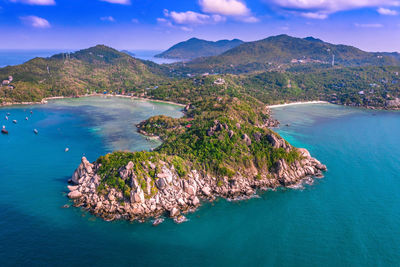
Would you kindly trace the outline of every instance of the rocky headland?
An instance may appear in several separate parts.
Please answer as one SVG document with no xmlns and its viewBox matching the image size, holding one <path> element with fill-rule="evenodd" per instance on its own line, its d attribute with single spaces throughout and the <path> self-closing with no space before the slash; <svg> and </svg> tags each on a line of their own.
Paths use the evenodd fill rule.
<svg viewBox="0 0 400 267">
<path fill-rule="evenodd" d="M 274 148 L 289 151 L 296 150 L 300 155 L 299 159 L 289 163 L 284 159 L 278 160 L 270 171 L 261 173 L 253 166 L 237 172 L 230 176 L 217 177 L 206 172 L 191 167 L 185 175 L 179 171 L 179 167 L 166 157 L 162 159 L 154 155 L 150 155 L 145 161 L 135 163 L 131 160 L 117 170 L 117 177 L 130 185 L 128 192 L 123 192 L 111 186 L 103 186 L 104 177 L 101 173 L 102 164 L 98 162 L 91 163 L 83 156 L 81 163 L 74 173 L 70 181 L 68 197 L 73 200 L 75 206 L 82 207 L 95 215 L 107 220 L 122 219 L 144 221 L 150 218 L 159 218 L 166 215 L 172 218 L 177 222 L 182 222 L 186 220 L 183 214 L 194 211 L 201 205 L 202 201 L 212 201 L 219 197 L 230 199 L 245 199 L 254 196 L 257 190 L 266 190 L 281 187 L 289 187 L 301 183 L 306 178 L 314 177 L 322 178 L 326 167 L 310 155 L 306 149 L 298 149 L 291 146 L 283 139 L 273 134 L 265 136 Z M 161 221 L 156 219 L 156 223 Z"/>
</svg>

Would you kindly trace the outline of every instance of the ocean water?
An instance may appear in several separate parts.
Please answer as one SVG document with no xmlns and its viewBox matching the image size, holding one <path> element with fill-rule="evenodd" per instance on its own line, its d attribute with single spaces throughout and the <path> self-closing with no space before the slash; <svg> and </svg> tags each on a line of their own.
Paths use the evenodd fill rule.
<svg viewBox="0 0 400 267">
<path fill-rule="evenodd" d="M 21 64 L 27 61 L 36 57 L 49 57 L 56 54 L 64 52 L 73 52 L 73 51 L 62 49 L 40 50 L 22 50 L 4 49 L 0 49 L 0 67 L 4 67 L 10 65 L 16 65 Z M 153 57 L 158 54 L 164 51 L 152 50 L 133 50 L 129 52 L 134 53 L 135 57 L 143 60 L 147 60 L 152 61 L 158 64 L 167 64 L 177 62 L 180 60 L 172 59 L 166 59 Z"/>
<path fill-rule="evenodd" d="M 67 52 L 64 50 L 58 49 L 46 50 L 25 50 L 5 49 L 0 49 L 0 67 L 4 67 L 10 65 L 16 65 L 21 64 L 27 61 L 36 57 L 49 57 L 55 54 L 63 52 Z"/>
<path fill-rule="evenodd" d="M 156 146 L 134 132 L 134 123 L 152 115 L 161 113 L 178 117 L 180 108 L 171 105 L 123 99 L 82 98 L 78 99 L 54 101 L 47 105 L 0 108 L 0 120 L 11 131 L 8 136 L 0 135 L 0 266 L 69 266 L 78 265 L 101 266 L 347 266 L 398 266 L 400 261 L 400 160 L 400 112 L 371 111 L 328 105 L 308 105 L 277 108 L 272 112 L 284 125 L 277 131 L 294 145 L 305 148 L 329 167 L 324 178 L 301 190 L 286 189 L 261 193 L 259 198 L 238 202 L 219 201 L 204 204 L 198 211 L 188 216 L 188 221 L 179 225 L 168 219 L 156 228 L 149 223 L 132 223 L 123 221 L 105 222 L 77 208 L 61 208 L 70 203 L 66 196 L 68 179 L 84 154 L 92 161 L 100 155 L 116 149 L 142 150 Z M 4 114 L 11 112 L 10 119 L 18 119 L 18 125 L 5 121 Z M 38 135 L 33 135 L 32 128 L 40 130 Z M 70 147 L 70 152 L 64 152 L 65 147 Z"/>
</svg>

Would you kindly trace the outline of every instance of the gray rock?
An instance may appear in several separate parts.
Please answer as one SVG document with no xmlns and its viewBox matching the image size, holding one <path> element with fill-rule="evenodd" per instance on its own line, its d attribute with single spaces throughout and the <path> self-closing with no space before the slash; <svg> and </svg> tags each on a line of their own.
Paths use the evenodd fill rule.
<svg viewBox="0 0 400 267">
<path fill-rule="evenodd" d="M 170 216 L 171 218 L 174 217 L 178 216 L 180 213 L 179 209 L 175 207 L 173 207 L 170 212 Z"/>
<path fill-rule="evenodd" d="M 69 198 L 72 199 L 76 199 L 82 197 L 82 193 L 77 190 L 70 192 L 68 195 Z"/>
<path fill-rule="evenodd" d="M 156 183 L 157 188 L 161 190 L 165 188 L 166 187 L 166 183 L 164 179 L 165 178 L 160 178 L 158 179 L 157 179 L 155 183 Z"/>
<path fill-rule="evenodd" d="M 242 138 L 245 142 L 247 145 L 248 146 L 250 146 L 252 142 L 251 141 L 250 137 L 246 134 L 244 134 L 243 133 Z"/>
</svg>

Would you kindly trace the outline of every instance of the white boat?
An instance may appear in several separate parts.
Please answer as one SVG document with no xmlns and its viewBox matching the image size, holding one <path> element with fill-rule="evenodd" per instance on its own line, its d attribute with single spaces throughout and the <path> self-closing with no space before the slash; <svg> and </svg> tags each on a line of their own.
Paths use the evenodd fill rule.
<svg viewBox="0 0 400 267">
<path fill-rule="evenodd" d="M 36 134 L 38 134 L 38 130 L 36 129 L 35 129 L 32 131 Z"/>
<path fill-rule="evenodd" d="M 69 150 L 69 148 L 65 148 L 65 152 L 68 152 Z"/>
<path fill-rule="evenodd" d="M 13 123 L 16 124 L 17 124 L 17 120 L 13 120 Z"/>
<path fill-rule="evenodd" d="M 8 116 L 5 116 L 5 119 L 8 120 Z"/>
</svg>

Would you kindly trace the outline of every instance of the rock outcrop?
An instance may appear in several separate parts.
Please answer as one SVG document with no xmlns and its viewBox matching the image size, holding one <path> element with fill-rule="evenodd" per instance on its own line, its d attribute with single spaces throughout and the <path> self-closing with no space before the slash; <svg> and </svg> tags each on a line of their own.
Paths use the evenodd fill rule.
<svg viewBox="0 0 400 267">
<path fill-rule="evenodd" d="M 144 162 L 140 165 L 146 167 L 145 171 L 152 174 L 139 179 L 135 171 L 135 164 L 131 161 L 125 166 L 118 170 L 120 178 L 126 181 L 130 181 L 130 193 L 129 195 L 105 184 L 99 191 L 102 180 L 98 172 L 100 167 L 98 163 L 90 163 L 83 157 L 81 163 L 73 175 L 71 180 L 75 184 L 67 187 L 71 191 L 68 195 L 74 202 L 76 206 L 83 207 L 92 213 L 107 220 L 122 219 L 143 221 L 148 218 L 158 218 L 163 215 L 171 216 L 177 222 L 186 221 L 182 214 L 195 211 L 202 201 L 212 201 L 218 197 L 233 199 L 242 199 L 254 195 L 257 189 L 265 189 L 291 186 L 302 182 L 305 177 L 322 177 L 322 173 L 327 167 L 311 156 L 307 149 L 298 149 L 300 160 L 296 160 L 290 164 L 283 159 L 277 161 L 271 170 L 260 173 L 254 166 L 236 173 L 231 177 L 215 177 L 207 173 L 192 168 L 185 177 L 181 177 L 173 164 L 159 160 L 158 162 Z M 268 139 L 272 146 L 278 148 L 283 148 L 287 150 L 295 149 L 278 136 L 271 134 Z M 217 122 L 214 131 L 218 131 L 219 127 L 228 128 Z M 251 139 L 247 136 L 241 137 L 251 144 Z M 255 133 L 255 140 L 260 139 L 259 134 Z"/>
</svg>

